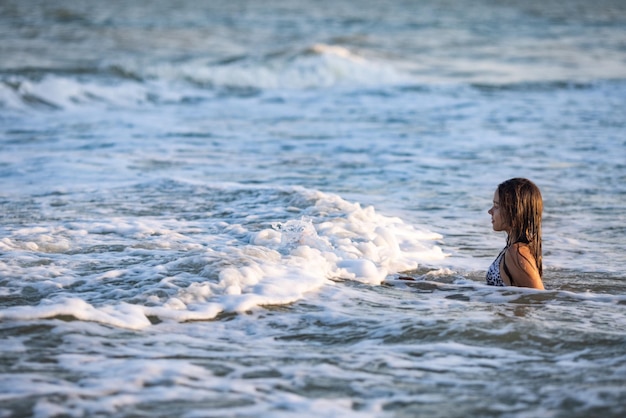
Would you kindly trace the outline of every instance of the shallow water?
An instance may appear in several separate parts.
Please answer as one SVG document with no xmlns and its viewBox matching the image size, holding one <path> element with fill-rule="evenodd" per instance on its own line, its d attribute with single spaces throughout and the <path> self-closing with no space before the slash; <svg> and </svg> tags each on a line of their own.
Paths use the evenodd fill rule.
<svg viewBox="0 0 626 418">
<path fill-rule="evenodd" d="M 626 255 L 623 236 L 626 217 L 626 118 L 626 52 L 623 34 L 626 12 L 623 2 L 477 2 L 470 8 L 451 2 L 314 2 L 151 2 L 4 2 L 0 6 L 0 327 L 3 343 L 0 364 L 0 416 L 555 416 L 622 416 L 626 410 Z M 540 186 L 544 199 L 544 291 L 486 287 L 484 273 L 506 238 L 490 230 L 488 210 L 497 183 L 514 176 L 530 177 Z"/>
</svg>

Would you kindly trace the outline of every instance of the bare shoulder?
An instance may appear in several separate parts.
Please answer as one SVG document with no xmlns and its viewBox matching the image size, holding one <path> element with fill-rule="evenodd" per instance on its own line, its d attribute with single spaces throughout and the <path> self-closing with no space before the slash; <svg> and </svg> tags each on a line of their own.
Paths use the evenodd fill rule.
<svg viewBox="0 0 626 418">
<path fill-rule="evenodd" d="M 529 268 L 533 268 L 536 269 L 536 262 L 532 254 L 528 245 L 523 243 L 516 243 L 508 247 L 507 254 L 517 266 L 525 270 Z"/>
<path fill-rule="evenodd" d="M 543 289 L 543 285 L 537 266 L 536 261 L 528 245 L 523 243 L 515 243 L 507 249 L 505 257 L 515 283 L 519 286 Z"/>
</svg>

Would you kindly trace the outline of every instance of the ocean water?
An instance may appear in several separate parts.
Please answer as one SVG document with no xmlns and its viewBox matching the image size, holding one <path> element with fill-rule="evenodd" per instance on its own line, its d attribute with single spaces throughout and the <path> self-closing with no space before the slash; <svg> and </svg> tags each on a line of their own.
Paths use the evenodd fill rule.
<svg viewBox="0 0 626 418">
<path fill-rule="evenodd" d="M 2 0 L 0 14 L 0 417 L 213 417 L 322 417 L 623 417 L 626 411 L 626 3 L 618 0 L 456 1 L 84 1 Z M 488 211 L 497 184 L 516 175 L 533 179 L 544 196 L 544 290 L 486 287 L 484 274 L 506 239 L 492 231 Z"/>
</svg>

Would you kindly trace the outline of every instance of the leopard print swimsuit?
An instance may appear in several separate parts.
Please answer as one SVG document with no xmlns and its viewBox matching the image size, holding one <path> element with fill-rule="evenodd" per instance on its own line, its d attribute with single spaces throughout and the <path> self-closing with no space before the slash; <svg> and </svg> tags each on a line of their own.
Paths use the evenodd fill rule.
<svg viewBox="0 0 626 418">
<path fill-rule="evenodd" d="M 494 261 L 490 266 L 487 272 L 486 277 L 486 281 L 488 285 L 495 286 L 506 286 L 502 279 L 500 272 L 500 264 L 501 260 L 504 256 L 504 254 L 508 247 L 505 247 Z"/>
</svg>

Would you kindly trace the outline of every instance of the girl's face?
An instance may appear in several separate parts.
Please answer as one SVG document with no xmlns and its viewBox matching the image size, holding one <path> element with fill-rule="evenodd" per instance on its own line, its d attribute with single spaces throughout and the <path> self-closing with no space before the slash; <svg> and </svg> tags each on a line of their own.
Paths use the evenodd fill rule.
<svg viewBox="0 0 626 418">
<path fill-rule="evenodd" d="M 503 220 L 500 209 L 499 193 L 498 195 L 497 189 L 494 194 L 493 201 L 493 206 L 488 212 L 491 216 L 492 226 L 494 231 L 508 231 L 508 227 Z"/>
</svg>

